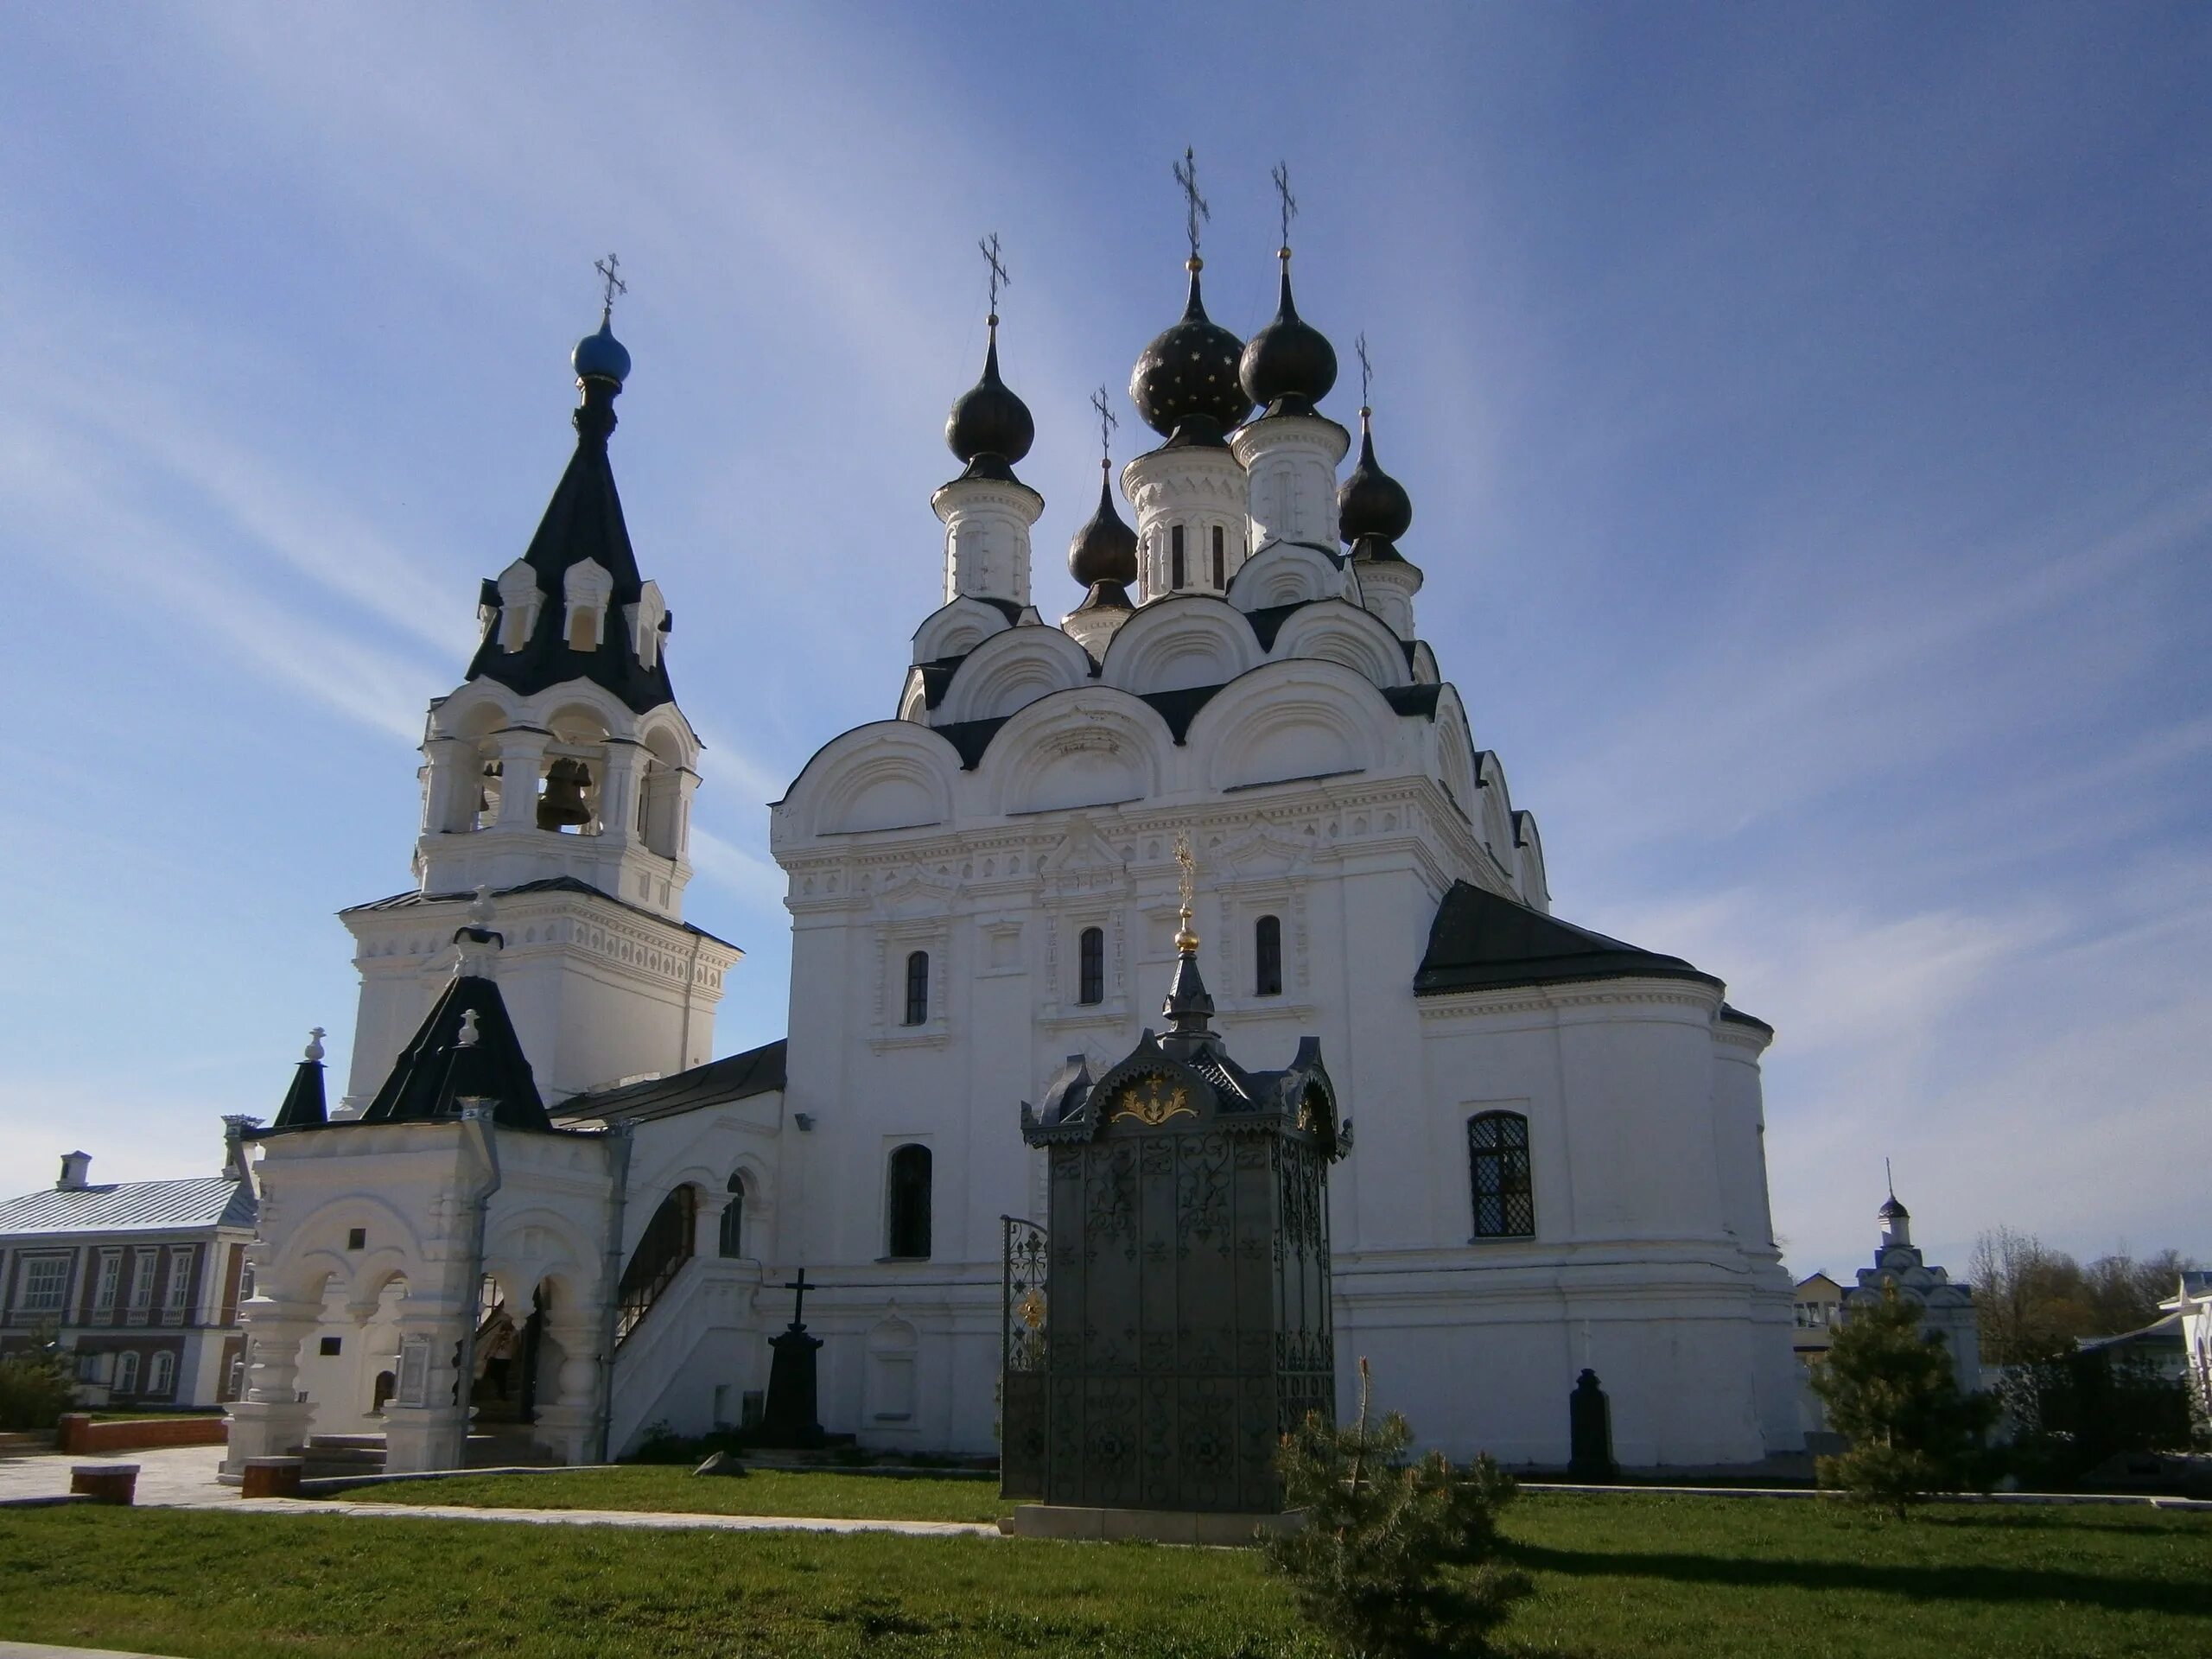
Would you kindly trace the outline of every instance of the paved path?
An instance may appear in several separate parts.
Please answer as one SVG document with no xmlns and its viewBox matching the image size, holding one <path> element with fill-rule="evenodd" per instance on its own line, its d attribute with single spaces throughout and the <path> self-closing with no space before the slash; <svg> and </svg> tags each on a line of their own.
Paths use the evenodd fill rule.
<svg viewBox="0 0 2212 1659">
<path fill-rule="evenodd" d="M 0 1640 L 0 1659 L 160 1659 L 160 1656 L 106 1649 L 94 1649 Z"/>
<path fill-rule="evenodd" d="M 205 1446 L 159 1449 L 99 1458 L 48 1454 L 0 1461 L 0 1499 L 53 1497 L 67 1493 L 73 1465 L 87 1463 L 137 1463 L 141 1466 L 136 1493 L 137 1505 L 249 1513 L 314 1514 L 384 1518 L 423 1518 L 549 1525 L 603 1525 L 645 1529 L 791 1530 L 836 1534 L 887 1532 L 930 1536 L 1000 1535 L 995 1523 L 750 1516 L 614 1510 L 554 1510 L 366 1503 L 340 1499 L 245 1499 L 217 1480 L 224 1447 Z"/>
</svg>

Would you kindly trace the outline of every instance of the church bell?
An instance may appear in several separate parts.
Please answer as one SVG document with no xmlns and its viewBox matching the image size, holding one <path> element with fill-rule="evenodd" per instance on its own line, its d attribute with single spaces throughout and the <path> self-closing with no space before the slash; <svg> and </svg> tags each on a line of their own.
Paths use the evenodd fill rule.
<svg viewBox="0 0 2212 1659">
<path fill-rule="evenodd" d="M 545 790 L 537 804 L 537 824 L 540 829 L 557 830 L 566 826 L 580 826 L 588 823 L 592 815 L 583 796 L 590 782 L 589 771 L 582 760 L 563 756 L 555 760 L 547 775 Z"/>
</svg>

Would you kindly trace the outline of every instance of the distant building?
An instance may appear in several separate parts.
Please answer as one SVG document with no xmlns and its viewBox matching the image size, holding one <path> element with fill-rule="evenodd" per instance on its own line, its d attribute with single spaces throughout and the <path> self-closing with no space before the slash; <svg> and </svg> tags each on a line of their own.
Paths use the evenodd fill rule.
<svg viewBox="0 0 2212 1659">
<path fill-rule="evenodd" d="M 1970 1393 L 1982 1387 L 1977 1318 L 1970 1286 L 1951 1281 L 1945 1268 L 1927 1266 L 1922 1251 L 1910 1243 L 1910 1214 L 1892 1192 L 1878 1211 L 1884 1230 L 1872 1267 L 1858 1270 L 1856 1286 L 1844 1294 L 1843 1313 L 1847 1324 L 1853 1308 L 1881 1298 L 1888 1288 L 1922 1308 L 1922 1331 L 1939 1334 L 1950 1351 L 1960 1389 Z"/>
<path fill-rule="evenodd" d="M 1824 1273 L 1817 1272 L 1796 1283 L 1793 1348 L 1799 1360 L 1808 1370 L 1824 1359 L 1841 1321 L 1846 1288 Z"/>
<path fill-rule="evenodd" d="M 238 1398 L 244 1341 L 238 1319 L 246 1252 L 255 1236 L 257 1202 L 241 1157 L 238 1135 L 253 1119 L 228 1118 L 224 1171 L 213 1177 L 99 1185 L 89 1182 L 90 1154 L 66 1153 L 54 1186 L 0 1203 L 1 1354 L 23 1351 L 50 1329 L 74 1356 L 84 1406 L 213 1407 Z"/>
</svg>

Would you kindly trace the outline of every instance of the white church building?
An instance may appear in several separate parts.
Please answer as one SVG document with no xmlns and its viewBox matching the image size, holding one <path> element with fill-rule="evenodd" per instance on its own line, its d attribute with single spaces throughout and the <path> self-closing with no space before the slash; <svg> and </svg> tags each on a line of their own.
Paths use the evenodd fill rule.
<svg viewBox="0 0 2212 1659">
<path fill-rule="evenodd" d="M 684 919 L 690 805 L 703 763 L 670 679 L 668 607 L 631 549 L 607 456 L 628 358 L 606 321 L 575 349 L 577 449 L 526 552 L 480 590 L 481 645 L 460 686 L 429 711 L 411 887 L 346 912 L 362 982 L 350 1081 L 330 1109 L 311 1059 L 257 1147 L 261 1205 L 245 1398 L 234 1408 L 232 1465 L 324 1434 L 382 1434 L 392 1470 L 457 1466 L 465 1453 L 464 1376 L 555 1459 L 618 1457 L 659 1424 L 685 1433 L 741 1421 L 806 1270 L 824 1426 L 875 1447 L 987 1454 L 995 1447 L 1005 1217 L 1043 1218 L 1043 1153 L 1024 1147 L 1019 1116 L 1073 1055 L 1108 1065 L 1155 1023 L 1176 956 L 1179 836 L 1196 851 L 1198 928 L 1221 1033 L 1252 1064 L 1288 1063 L 1302 1035 L 1317 1036 L 1357 1140 L 1330 1179 L 1339 1390 L 1361 1357 L 1427 1444 L 1518 1464 L 1564 1465 L 1576 1373 L 1594 1368 L 1611 1395 L 1617 1458 L 1629 1467 L 1744 1465 L 1801 1446 L 1791 1296 L 1769 1217 L 1759 1065 L 1771 1029 L 1730 1006 L 1713 974 L 1553 918 L 1538 832 L 1417 627 L 1408 494 L 1379 467 L 1365 408 L 1358 440 L 1319 410 L 1337 378 L 1334 350 L 1294 309 L 1285 248 L 1278 316 L 1247 343 L 1206 318 L 1194 245 L 1186 310 L 1138 359 L 1130 394 L 1158 442 L 1114 474 L 1070 550 L 1073 609 L 1033 592 L 1031 533 L 1045 502 L 1014 471 L 1032 446 L 1032 416 L 1000 376 L 997 340 L 946 428 L 960 470 L 931 500 L 944 527 L 942 602 L 918 620 L 910 663 L 883 667 L 887 717 L 830 738 L 773 808 L 771 837 L 794 929 L 787 1039 L 713 1060 L 713 1018 L 741 952 Z"/>
</svg>

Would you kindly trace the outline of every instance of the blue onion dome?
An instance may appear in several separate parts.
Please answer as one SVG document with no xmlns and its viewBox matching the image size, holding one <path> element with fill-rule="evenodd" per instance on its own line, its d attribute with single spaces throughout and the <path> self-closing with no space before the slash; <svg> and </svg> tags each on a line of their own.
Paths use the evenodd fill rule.
<svg viewBox="0 0 2212 1659">
<path fill-rule="evenodd" d="M 1067 568 L 1077 582 L 1089 588 L 1101 583 L 1127 585 L 1138 580 L 1138 538 L 1133 529 L 1121 518 L 1116 507 L 1106 463 L 1102 463 L 1102 487 L 1097 509 L 1071 541 Z"/>
<path fill-rule="evenodd" d="M 1412 522 L 1412 507 L 1407 491 L 1377 465 L 1374 452 L 1370 408 L 1361 409 L 1362 448 L 1357 464 L 1338 489 L 1340 537 L 1348 543 L 1380 543 L 1384 550 L 1405 534 Z"/>
<path fill-rule="evenodd" d="M 1242 355 L 1240 379 L 1246 396 L 1268 416 L 1313 415 L 1319 401 L 1332 388 L 1338 371 L 1336 355 L 1329 340 L 1299 316 L 1293 299 L 1288 251 L 1287 247 L 1278 255 L 1282 263 L 1277 315 L 1246 344 Z"/>
<path fill-rule="evenodd" d="M 1202 261 L 1195 257 L 1187 262 L 1191 275 L 1187 306 L 1181 320 L 1152 340 L 1135 364 L 1129 395 L 1146 423 L 1173 442 L 1220 445 L 1226 432 L 1242 423 L 1252 407 L 1236 370 L 1243 346 L 1236 335 L 1208 319 L 1199 291 Z"/>
<path fill-rule="evenodd" d="M 631 368 L 631 356 L 611 331 L 611 311 L 603 311 L 601 324 L 597 331 L 581 340 L 572 353 L 572 367 L 579 381 L 599 380 L 608 382 L 618 390 L 626 380 Z"/>
<path fill-rule="evenodd" d="M 989 317 L 989 342 L 981 380 L 956 401 L 948 416 L 945 435 L 948 447 L 971 473 L 1011 476 L 1011 467 L 1027 454 L 1035 438 L 1033 419 L 1027 405 L 1001 379 L 995 335 L 997 316 Z"/>
</svg>

